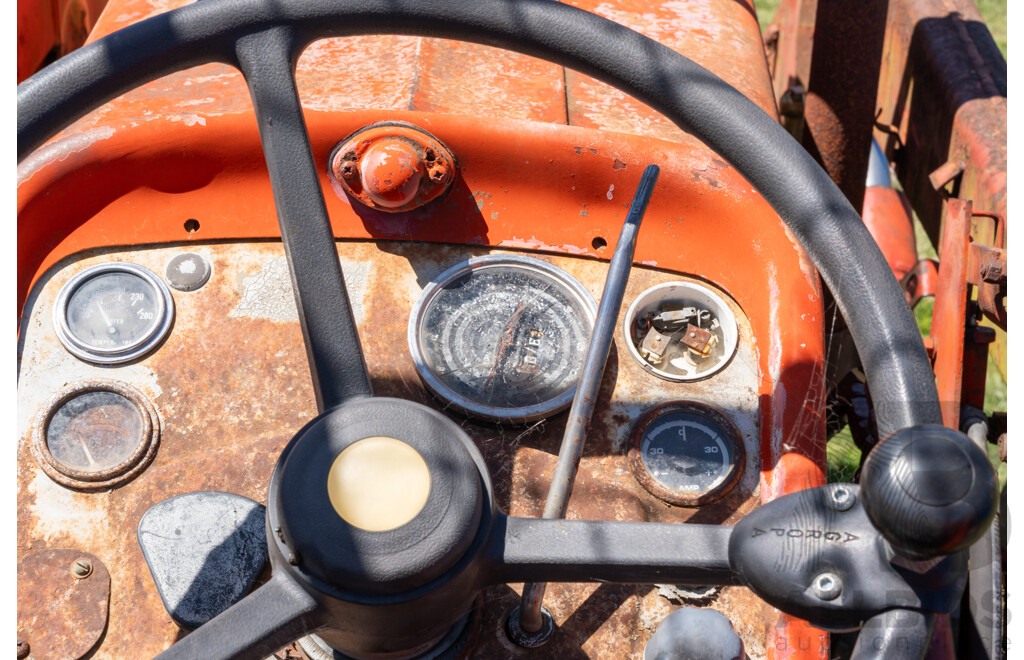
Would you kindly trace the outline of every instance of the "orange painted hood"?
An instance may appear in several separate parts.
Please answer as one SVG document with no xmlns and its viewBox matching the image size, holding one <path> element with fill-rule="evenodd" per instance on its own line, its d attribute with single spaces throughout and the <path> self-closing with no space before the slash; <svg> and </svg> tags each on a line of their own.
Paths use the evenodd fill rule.
<svg viewBox="0 0 1024 660">
<path fill-rule="evenodd" d="M 651 108 L 587 76 L 538 59 L 485 46 L 431 38 L 377 35 L 322 40 L 311 45 L 298 61 L 297 80 L 304 107 L 319 110 L 407 110 L 563 124 L 685 142 L 697 142 Z M 778 117 L 755 11 L 749 0 L 673 0 L 654 7 L 641 0 L 576 0 L 575 5 L 632 28 L 684 54 L 736 87 L 772 116 Z M 202 123 L 207 116 L 248 111 L 250 99 L 239 73 L 230 67 L 214 63 L 174 74 L 132 92 L 79 122 L 78 130 L 105 123 L 104 117 L 143 121 L 153 116 L 154 101 L 164 100 L 168 113 L 177 113 L 185 123 Z M 189 0 L 111 0 L 89 40 L 94 40 L 128 25 L 186 4 Z"/>
</svg>

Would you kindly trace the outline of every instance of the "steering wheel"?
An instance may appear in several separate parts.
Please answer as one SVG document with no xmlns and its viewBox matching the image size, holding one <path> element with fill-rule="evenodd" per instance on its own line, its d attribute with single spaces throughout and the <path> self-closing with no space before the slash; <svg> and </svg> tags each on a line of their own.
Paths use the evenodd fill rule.
<svg viewBox="0 0 1024 660">
<path fill-rule="evenodd" d="M 954 436 L 943 439 L 963 453 L 982 494 L 972 492 L 974 512 L 937 537 L 900 523 L 935 513 L 906 494 L 915 490 L 914 475 L 893 485 L 884 479 L 928 427 L 941 421 L 934 379 L 916 324 L 889 267 L 857 214 L 828 176 L 779 124 L 721 79 L 670 49 L 604 18 L 548 0 L 478 0 L 472 3 L 412 0 L 204 0 L 136 24 L 60 59 L 18 87 L 18 161 L 71 122 L 119 94 L 168 73 L 211 61 L 236 65 L 244 75 L 252 97 L 288 261 L 320 414 L 297 433 L 280 457 L 269 486 L 267 528 L 272 570 L 271 581 L 161 654 L 160 658 L 261 658 L 312 630 L 334 647 L 357 657 L 414 650 L 429 645 L 469 611 L 476 596 L 486 584 L 531 581 L 673 582 L 679 584 L 746 584 L 781 609 L 788 605 L 754 583 L 735 527 L 517 519 L 496 510 L 485 464 L 467 434 L 440 413 L 408 401 L 373 397 L 293 76 L 300 51 L 317 38 L 386 33 L 460 39 L 517 51 L 580 70 L 645 102 L 703 141 L 746 177 L 778 213 L 810 255 L 849 324 L 875 401 L 880 436 L 891 435 L 874 471 L 867 467 L 857 508 L 878 543 L 910 558 L 956 553 L 984 531 L 995 509 L 982 501 L 992 493 L 992 469 Z M 393 437 L 412 446 L 423 457 L 431 486 L 425 505 L 408 523 L 388 532 L 371 532 L 345 521 L 327 493 L 330 467 L 355 441 L 374 436 Z M 920 657 L 928 645 L 930 611 L 942 611 L 919 598 L 864 606 L 851 618 L 836 615 L 843 608 L 823 602 L 820 608 L 788 607 L 819 625 L 872 628 L 884 641 L 900 626 L 902 642 L 895 657 Z M 962 588 L 963 563 L 942 561 L 942 570 L 953 571 L 949 589 Z M 932 506 L 943 511 L 962 505 L 968 494 Z M 783 514 L 772 502 L 755 511 L 763 517 Z"/>
</svg>

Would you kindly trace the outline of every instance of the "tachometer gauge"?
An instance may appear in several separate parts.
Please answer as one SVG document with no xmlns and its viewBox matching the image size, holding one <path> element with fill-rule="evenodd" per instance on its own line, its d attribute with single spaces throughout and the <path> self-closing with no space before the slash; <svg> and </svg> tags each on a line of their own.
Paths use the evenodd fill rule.
<svg viewBox="0 0 1024 660">
<path fill-rule="evenodd" d="M 54 327 L 58 337 L 67 350 L 80 359 L 94 363 L 111 364 L 127 362 L 146 354 L 160 343 L 169 331 L 173 320 L 174 305 L 169 289 L 155 274 L 136 264 L 113 262 L 89 267 L 72 278 L 60 291 L 54 309 Z"/>
<path fill-rule="evenodd" d="M 521 256 L 493 255 L 470 259 L 445 271 L 426 288 L 414 308 L 409 323 L 408 338 L 413 359 L 424 383 L 434 394 L 466 414 L 495 421 L 527 422 L 559 411 L 570 405 L 584 361 L 598 306 L 587 290 L 567 273 L 541 260 Z"/>
<path fill-rule="evenodd" d="M 630 465 L 639 482 L 652 494 L 669 503 L 686 506 L 701 505 L 719 499 L 733 488 L 741 475 L 745 454 L 739 435 L 732 423 L 721 413 L 711 407 L 693 402 L 675 402 L 656 407 L 644 415 L 634 428 L 631 438 Z"/>
</svg>

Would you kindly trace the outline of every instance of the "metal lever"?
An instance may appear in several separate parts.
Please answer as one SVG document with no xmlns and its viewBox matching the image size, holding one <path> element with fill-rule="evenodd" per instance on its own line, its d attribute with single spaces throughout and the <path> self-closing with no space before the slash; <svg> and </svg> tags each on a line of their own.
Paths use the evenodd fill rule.
<svg viewBox="0 0 1024 660">
<path fill-rule="evenodd" d="M 592 416 L 614 333 L 614 329 L 632 264 L 638 231 L 660 171 L 657 165 L 649 165 L 643 173 L 619 237 L 609 268 L 583 370 L 577 386 L 542 518 L 551 519 L 564 518 L 583 449 L 585 433 Z M 542 629 L 544 622 L 540 608 L 547 583 L 526 583 L 519 608 L 519 627 L 528 633 L 536 633 Z M 537 640 L 537 645 L 547 640 Z"/>
</svg>

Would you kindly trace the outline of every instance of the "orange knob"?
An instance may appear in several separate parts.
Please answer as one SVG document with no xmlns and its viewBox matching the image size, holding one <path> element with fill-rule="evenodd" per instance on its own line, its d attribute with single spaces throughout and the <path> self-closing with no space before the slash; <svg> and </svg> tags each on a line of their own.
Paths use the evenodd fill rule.
<svg viewBox="0 0 1024 660">
<path fill-rule="evenodd" d="M 377 205 L 388 208 L 398 207 L 410 203 L 417 194 L 424 169 L 423 164 L 415 149 L 406 141 L 397 139 L 382 139 L 374 144 L 363 154 L 359 168 L 361 183 L 365 192 Z"/>
</svg>

